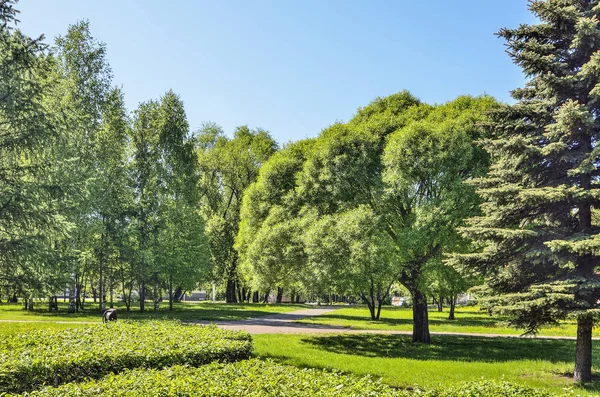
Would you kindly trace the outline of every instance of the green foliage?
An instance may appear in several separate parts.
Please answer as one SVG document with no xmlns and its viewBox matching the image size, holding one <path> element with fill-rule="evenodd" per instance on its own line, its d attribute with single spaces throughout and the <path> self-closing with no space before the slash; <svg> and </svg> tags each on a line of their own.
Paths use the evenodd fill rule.
<svg viewBox="0 0 600 397">
<path fill-rule="evenodd" d="M 8 336 L 2 342 L 0 354 L 0 390 L 17 393 L 31 390 L 46 384 L 56 385 L 93 378 L 99 378 L 110 373 L 115 373 L 134 368 L 161 368 L 178 364 L 196 366 L 215 361 L 234 361 L 248 358 L 252 349 L 251 338 L 247 333 L 223 330 L 215 327 L 191 326 L 183 326 L 178 323 L 160 322 L 135 323 L 117 322 L 107 326 L 99 324 L 82 329 L 58 330 L 43 330 Z"/>
<path fill-rule="evenodd" d="M 162 396 L 170 395 L 221 396 L 294 396 L 357 396 L 400 397 L 404 396 L 443 397 L 466 396 L 489 397 L 550 397 L 550 393 L 537 389 L 505 382 L 486 381 L 466 383 L 443 390 L 434 390 L 427 392 L 417 389 L 410 390 L 394 389 L 370 377 L 359 377 L 336 372 L 311 369 L 301 369 L 275 363 L 271 361 L 250 360 L 229 364 L 219 364 L 215 363 L 198 368 L 175 366 L 167 369 L 143 371 L 139 370 L 128 371 L 118 375 L 110 375 L 102 380 L 76 384 L 69 384 L 55 388 L 50 387 L 28 394 L 33 397 L 45 397 L 69 395 L 88 396 L 127 396 L 132 394 Z"/>
<path fill-rule="evenodd" d="M 492 97 L 462 97 L 441 106 L 427 106 L 405 91 L 386 98 L 379 98 L 363 109 L 348 123 L 337 123 L 323 130 L 318 138 L 288 146 L 265 163 L 256 182 L 247 189 L 241 214 L 242 218 L 237 244 L 243 263 L 265 283 L 279 286 L 305 280 L 305 289 L 324 288 L 326 292 L 361 296 L 371 307 L 376 308 L 385 300 L 393 281 L 400 280 L 420 302 L 427 282 L 425 267 L 429 261 L 440 261 L 444 253 L 465 249 L 465 242 L 456 230 L 467 216 L 478 213 L 478 200 L 473 187 L 462 182 L 485 172 L 489 156 L 474 143 L 483 134 L 478 123 L 486 119 L 485 113 L 498 105 Z M 462 283 L 452 282 L 458 290 Z M 371 316 L 378 318 L 375 309 Z"/>
<path fill-rule="evenodd" d="M 192 368 L 177 366 L 159 371 L 132 371 L 119 375 L 111 375 L 101 381 L 78 384 L 70 384 L 57 388 L 47 388 L 28 395 L 43 397 L 70 395 L 89 396 L 127 396 L 132 394 L 160 396 L 173 395 L 218 396 L 321 396 L 401 396 L 405 394 L 368 377 L 359 377 L 344 375 L 337 372 L 323 371 L 312 369 L 300 369 L 275 363 L 270 361 L 249 360 L 231 364 L 212 364 L 198 368 Z"/>
<path fill-rule="evenodd" d="M 35 39 L 26 36 L 14 28 L 16 11 L 10 1 L 1 1 L 0 6 L 0 285 L 2 289 L 18 295 L 55 288 L 62 283 L 63 272 L 50 266 L 56 242 L 67 234 L 71 225 L 56 209 L 56 192 L 59 187 L 51 162 L 50 149 L 59 131 L 56 115 L 49 111 L 45 105 L 45 93 L 54 86 L 48 78 L 52 69 L 52 60 L 48 57 L 43 37 Z"/>
<path fill-rule="evenodd" d="M 250 184 L 256 180 L 261 166 L 277 149 L 277 145 L 268 132 L 260 129 L 253 131 L 246 126 L 238 127 L 234 133 L 233 140 L 226 137 L 219 126 L 212 124 L 205 124 L 198 137 L 199 146 L 198 153 L 199 164 L 202 174 L 199 185 L 202 196 L 202 210 L 207 222 L 207 234 L 209 239 L 211 256 L 213 261 L 215 280 L 226 280 L 226 302 L 236 302 L 241 295 L 242 289 L 247 287 L 238 273 L 238 253 L 234 248 L 235 238 L 240 227 L 240 210 L 244 193 Z"/>
<path fill-rule="evenodd" d="M 437 397 L 453 397 L 458 396 L 471 397 L 549 397 L 555 395 L 547 391 L 503 381 L 483 381 L 479 382 L 472 382 L 466 383 L 444 390 L 427 393 L 426 396 Z M 563 395 L 568 395 L 568 392 Z"/>
<path fill-rule="evenodd" d="M 494 295 L 507 294 L 491 303 L 502 311 L 513 316 L 513 324 L 532 332 L 566 317 L 597 317 L 600 292 L 597 262 L 599 231 L 592 219 L 592 210 L 600 206 L 598 195 L 598 112 L 597 89 L 600 42 L 596 39 L 600 33 L 597 20 L 600 16 L 600 9 L 595 1 L 551 1 L 532 1 L 530 7 L 539 19 L 539 24 L 500 30 L 499 35 L 506 39 L 509 56 L 531 77 L 525 87 L 512 91 L 517 104 L 497 109 L 489 126 L 492 135 L 483 144 L 495 162 L 487 176 L 473 181 L 483 201 L 483 216 L 470 219 L 463 233 L 476 241 L 478 252 L 455 257 L 463 267 L 487 276 Z"/>
<path fill-rule="evenodd" d="M 335 290 L 360 296 L 367 304 L 371 312 L 371 319 L 378 320 L 382 302 L 388 298 L 391 286 L 398 277 L 402 268 L 402 263 L 398 260 L 396 247 L 393 241 L 382 226 L 382 218 L 366 205 L 362 205 L 350 210 L 334 215 L 326 215 L 309 227 L 305 234 L 305 248 L 310 265 L 324 273 L 324 277 L 330 286 Z"/>
</svg>

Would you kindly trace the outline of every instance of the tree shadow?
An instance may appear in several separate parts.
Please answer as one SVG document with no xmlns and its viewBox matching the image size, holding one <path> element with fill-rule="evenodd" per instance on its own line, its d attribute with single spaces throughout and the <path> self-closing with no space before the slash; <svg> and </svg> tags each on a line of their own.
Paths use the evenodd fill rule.
<svg viewBox="0 0 600 397">
<path fill-rule="evenodd" d="M 410 335 L 356 334 L 343 334 L 343 335 L 303 338 L 302 342 L 333 353 L 371 357 L 404 358 L 418 360 L 440 360 L 474 362 L 502 362 L 518 360 L 541 360 L 556 363 L 570 363 L 574 360 L 575 348 L 575 340 L 520 338 L 493 338 L 466 336 L 433 336 L 431 345 L 414 343 Z M 594 358 L 594 366 L 600 365 L 600 358 Z M 600 342 L 594 342 L 594 348 L 599 348 Z"/>
<path fill-rule="evenodd" d="M 429 323 L 431 326 L 442 325 L 450 325 L 472 327 L 486 327 L 493 328 L 500 324 L 502 324 L 503 320 L 496 317 L 470 316 L 468 315 L 457 315 L 456 320 L 451 320 L 440 318 L 429 318 Z M 333 314 L 327 314 L 322 316 L 305 320 L 305 322 L 319 322 L 319 318 L 324 320 L 327 319 L 334 319 L 352 322 L 359 324 L 367 322 L 369 324 L 379 324 L 394 327 L 404 325 L 408 325 L 412 326 L 413 322 L 412 318 L 386 318 L 382 316 L 379 320 L 373 321 L 364 316 Z"/>
</svg>

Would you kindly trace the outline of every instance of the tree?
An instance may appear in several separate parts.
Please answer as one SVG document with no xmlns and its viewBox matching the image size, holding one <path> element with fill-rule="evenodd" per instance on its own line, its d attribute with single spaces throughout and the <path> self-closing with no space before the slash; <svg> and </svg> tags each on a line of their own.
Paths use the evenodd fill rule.
<svg viewBox="0 0 600 397">
<path fill-rule="evenodd" d="M 169 310 L 173 310 L 174 293 L 177 288 L 183 291 L 191 290 L 197 286 L 198 282 L 210 279 L 210 257 L 208 241 L 205 231 L 204 221 L 197 207 L 181 201 L 168 199 L 165 205 L 164 214 L 165 218 L 158 232 L 157 255 L 157 260 L 161 276 L 165 283 L 169 298 Z"/>
<path fill-rule="evenodd" d="M 324 216 L 305 231 L 305 245 L 309 263 L 325 272 L 330 286 L 339 293 L 351 295 L 358 295 L 368 306 L 372 320 L 379 320 L 382 304 L 388 298 L 392 284 L 396 281 L 402 265 L 396 257 L 397 253 L 396 246 L 382 226 L 383 218 L 374 213 L 372 209 L 364 204 L 354 209 L 337 214 Z"/>
<path fill-rule="evenodd" d="M 123 93 L 118 89 L 113 89 L 107 96 L 102 112 L 102 123 L 95 137 L 94 164 L 94 179 L 90 186 L 91 206 L 91 215 L 96 221 L 94 237 L 94 253 L 98 266 L 98 291 L 100 310 L 105 309 L 105 297 L 108 288 L 111 298 L 111 308 L 113 303 L 112 292 L 116 286 L 117 270 L 123 262 L 131 262 L 132 259 L 124 255 L 125 250 L 123 246 L 133 207 L 133 196 L 127 171 L 127 152 L 129 129 L 130 127 L 124 104 Z"/>
<path fill-rule="evenodd" d="M 430 110 L 426 117 L 412 122 L 391 134 L 384 153 L 385 212 L 388 232 L 397 244 L 404 266 L 398 281 L 410 292 L 413 303 L 413 341 L 429 343 L 430 338 L 425 288 L 427 263 L 440 259 L 444 253 L 450 253 L 459 250 L 464 244 L 456 229 L 463 224 L 465 218 L 478 213 L 478 199 L 472 187 L 462 182 L 484 173 L 488 164 L 487 156 L 475 143 L 482 133 L 477 123 L 482 120 L 485 112 L 495 106 L 496 102 L 490 97 L 461 97 L 453 101 Z"/>
<path fill-rule="evenodd" d="M 483 216 L 472 218 L 464 231 L 466 236 L 473 238 L 480 250 L 474 253 L 455 256 L 453 262 L 487 276 L 487 283 L 499 298 L 494 301 L 496 310 L 512 315 L 512 324 L 525 328 L 526 332 L 535 332 L 542 326 L 569 317 L 577 318 L 577 337 L 574 379 L 583 382 L 591 381 L 592 351 L 592 328 L 600 311 L 600 277 L 598 273 L 599 225 L 592 222 L 592 209 L 599 208 L 598 189 L 598 142 L 600 138 L 600 107 L 598 83 L 600 76 L 599 6 L 597 1 L 581 0 L 531 1 L 530 9 L 541 21 L 535 25 L 522 25 L 515 29 L 502 29 L 498 34 L 507 41 L 508 53 L 530 78 L 526 86 L 511 92 L 517 104 L 503 107 L 495 112 L 491 126 L 492 135 L 484 144 L 495 162 L 488 175 L 474 182 L 484 202 L 482 206 Z"/>
<path fill-rule="evenodd" d="M 434 107 L 422 104 L 406 91 L 375 101 L 359 111 L 349 123 L 337 123 L 325 129 L 306 151 L 292 145 L 271 158 L 264 166 L 257 182 L 246 191 L 238 245 L 243 259 L 249 261 L 257 272 L 272 278 L 291 273 L 310 274 L 312 280 L 321 280 L 330 288 L 344 288 L 362 296 L 368 303 L 374 318 L 393 281 L 398 280 L 412 293 L 414 308 L 414 341 L 429 342 L 425 288 L 427 264 L 431 261 L 439 261 L 444 253 L 464 248 L 464 241 L 455 231 L 465 217 L 477 212 L 477 198 L 472 187 L 463 184 L 464 180 L 484 172 L 488 163 L 487 155 L 475 143 L 481 132 L 477 125 L 484 112 L 496 104 L 491 97 L 463 97 L 444 105 Z M 360 256 L 360 252 L 371 252 L 367 257 Z"/>
<path fill-rule="evenodd" d="M 140 104 L 134 115 L 134 121 L 131 136 L 133 156 L 131 168 L 136 207 L 133 222 L 135 233 L 135 268 L 134 272 L 139 286 L 140 309 L 143 313 L 145 309 L 146 288 L 155 267 L 153 247 L 153 237 L 157 231 L 158 219 L 160 172 L 158 168 L 160 155 L 158 147 L 159 140 L 158 121 L 158 103 L 153 101 Z"/>
<path fill-rule="evenodd" d="M 205 266 L 203 251 L 205 246 L 203 236 L 192 223 L 203 225 L 195 209 L 198 203 L 198 198 L 196 189 L 198 178 L 194 138 L 189 133 L 189 129 L 182 101 L 173 91 L 168 91 L 159 102 L 150 101 L 139 106 L 132 131 L 133 159 L 132 169 L 134 177 L 136 210 L 135 223 L 137 230 L 137 251 L 138 257 L 136 271 L 140 293 L 140 308 L 143 312 L 148 284 L 152 282 L 154 289 L 153 295 L 156 300 L 160 295 L 161 276 L 167 273 L 171 309 L 173 296 L 173 282 L 182 282 L 182 268 L 186 266 L 198 266 L 198 269 L 192 268 L 188 280 L 192 282 L 200 281 L 191 275 Z M 194 254 L 197 256 L 194 261 L 189 261 Z M 192 234 L 190 228 L 198 234 Z"/>
<path fill-rule="evenodd" d="M 61 133 L 53 148 L 53 160 L 60 185 L 60 211 L 75 226 L 69 239 L 61 241 L 57 246 L 58 261 L 70 263 L 75 293 L 76 307 L 83 309 L 84 305 L 81 297 L 88 282 L 92 288 L 95 302 L 99 291 L 99 305 L 101 311 L 104 305 L 104 279 L 102 273 L 105 265 L 104 248 L 99 248 L 97 244 L 104 244 L 98 236 L 103 235 L 105 227 L 99 213 L 103 204 L 94 193 L 102 191 L 105 180 L 97 179 L 98 171 L 103 169 L 104 164 L 100 164 L 105 149 L 97 146 L 107 142 L 98 140 L 98 135 L 103 127 L 103 116 L 112 117 L 110 109 L 105 110 L 111 89 L 112 72 L 106 60 L 106 45 L 92 38 L 88 21 L 81 21 L 69 26 L 66 34 L 55 39 L 53 75 L 49 78 L 55 82 L 52 91 L 47 93 L 47 106 L 60 122 Z"/>
<path fill-rule="evenodd" d="M 238 252 L 234 249 L 235 237 L 239 231 L 240 211 L 244 190 L 257 178 L 260 167 L 277 149 L 277 145 L 267 132 L 263 130 L 251 131 L 247 126 L 237 127 L 233 139 L 227 138 L 219 127 L 213 124 L 205 124 L 199 136 L 199 162 L 202 173 L 200 184 L 206 228 L 209 239 L 211 256 L 215 270 L 215 278 L 226 279 L 226 300 L 230 303 L 244 299 L 246 286 L 241 286 L 238 274 Z"/>
<path fill-rule="evenodd" d="M 32 292 L 48 292 L 61 284 L 64 269 L 50 268 L 53 245 L 70 230 L 70 225 L 56 210 L 55 181 L 46 147 L 51 144 L 58 134 L 56 121 L 44 102 L 45 93 L 52 87 L 47 77 L 50 73 L 52 64 L 46 53 L 47 46 L 43 43 L 43 36 L 35 39 L 25 36 L 18 30 L 13 29 L 17 13 L 11 1 L 1 0 L 0 5 L 0 284 L 11 289 L 14 294 L 22 293 L 30 297 Z"/>
<path fill-rule="evenodd" d="M 298 219 L 302 204 L 295 192 L 296 178 L 311 150 L 314 140 L 302 140 L 288 145 L 271 156 L 261 167 L 257 180 L 245 190 L 241 210 L 239 231 L 237 235 L 235 248 L 239 252 L 241 264 L 253 282 L 253 286 L 256 291 L 261 290 L 266 292 L 277 287 L 299 290 L 304 280 L 315 281 L 312 273 L 307 270 L 307 260 L 303 245 L 303 233 L 310 224 L 306 219 Z"/>
</svg>

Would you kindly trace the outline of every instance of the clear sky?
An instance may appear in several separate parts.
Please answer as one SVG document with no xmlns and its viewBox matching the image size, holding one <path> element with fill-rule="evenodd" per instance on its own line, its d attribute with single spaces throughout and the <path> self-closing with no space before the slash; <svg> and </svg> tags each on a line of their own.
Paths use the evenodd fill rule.
<svg viewBox="0 0 600 397">
<path fill-rule="evenodd" d="M 435 104 L 448 101 L 462 94 L 490 94 L 503 101 L 509 101 L 509 91 L 523 84 L 525 78 L 504 52 L 504 42 L 493 34 L 501 27 L 512 27 L 535 21 L 527 9 L 527 0 L 401 0 L 379 1 L 340 0 L 183 0 L 173 1 L 137 0 L 21 0 L 16 7 L 20 10 L 21 29 L 30 35 L 45 34 L 49 42 L 66 31 L 68 25 L 82 19 L 90 20 L 92 36 L 107 44 L 109 61 L 114 73 L 114 83 L 124 88 L 128 110 L 134 110 L 141 101 L 157 99 L 171 88 L 183 99 L 191 128 L 196 129 L 205 121 L 215 121 L 229 134 L 236 126 L 245 124 L 269 130 L 279 143 L 315 136 L 324 128 L 336 121 L 347 121 L 360 106 L 366 106 L 372 99 L 407 89 L 424 101 Z"/>
</svg>

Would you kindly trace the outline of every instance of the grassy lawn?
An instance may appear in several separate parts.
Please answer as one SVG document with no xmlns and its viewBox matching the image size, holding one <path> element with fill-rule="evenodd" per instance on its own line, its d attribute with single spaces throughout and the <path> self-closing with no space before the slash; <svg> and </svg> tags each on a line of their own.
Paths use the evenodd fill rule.
<svg viewBox="0 0 600 397">
<path fill-rule="evenodd" d="M 420 387 L 427 388 L 452 385 L 459 382 L 486 379 L 499 379 L 545 388 L 562 394 L 564 388 L 574 389 L 574 395 L 589 396 L 598 394 L 600 390 L 600 380 L 584 388 L 572 382 L 568 377 L 573 369 L 575 341 L 565 340 L 516 339 L 449 336 L 435 336 L 431 345 L 413 345 L 409 336 L 364 334 L 315 336 L 311 335 L 277 335 L 255 335 L 255 356 L 263 358 L 272 358 L 280 362 L 300 367 L 326 368 L 359 374 L 371 374 L 382 378 L 385 383 L 406 388 Z M 596 373 L 600 372 L 600 356 L 596 353 L 593 365 Z M 600 342 L 596 342 L 595 349 L 600 348 Z"/>
<path fill-rule="evenodd" d="M 389 306 L 383 307 L 379 321 L 371 321 L 368 308 L 359 306 L 344 307 L 321 316 L 304 319 L 298 322 L 315 324 L 345 326 L 358 329 L 398 330 L 407 331 L 412 331 L 412 308 L 401 308 Z M 435 332 L 489 333 L 496 334 L 508 334 L 519 335 L 524 331 L 508 327 L 504 318 L 495 316 L 491 317 L 477 307 L 463 307 L 455 309 L 456 320 L 451 321 L 447 319 L 448 315 L 448 309 L 442 312 L 435 310 L 429 310 L 430 331 Z M 576 336 L 576 323 L 567 321 L 559 326 L 543 329 L 538 334 L 549 336 Z"/>
<path fill-rule="evenodd" d="M 276 313 L 283 313 L 307 308 L 307 305 L 275 304 L 232 304 L 205 302 L 183 302 L 175 304 L 172 313 L 168 309 L 168 303 L 162 303 L 159 311 L 154 311 L 152 303 L 147 304 L 147 310 L 143 313 L 139 312 L 139 307 L 132 307 L 131 311 L 127 312 L 123 304 L 114 305 L 118 310 L 118 318 L 134 320 L 161 319 L 177 319 L 183 321 L 209 321 L 240 320 L 254 317 L 258 317 Z M 59 312 L 47 312 L 47 302 L 35 302 L 34 311 L 30 312 L 23 310 L 21 304 L 0 304 L 0 320 L 22 321 L 77 322 L 101 321 L 101 317 L 96 304 L 87 303 L 86 310 L 82 312 L 69 314 L 67 311 L 68 303 L 59 302 Z M 1 322 L 0 327 L 5 326 Z"/>
<path fill-rule="evenodd" d="M 465 381 L 475 381 L 483 378 L 512 381 L 560 393 L 565 389 L 573 389 L 574 395 L 589 396 L 600 394 L 600 380 L 584 388 L 569 380 L 573 367 L 575 342 L 570 340 L 557 340 L 469 337 L 465 336 L 434 336 L 432 345 L 418 345 L 411 342 L 410 336 L 365 334 L 320 335 L 302 335 L 278 334 L 274 335 L 254 335 L 255 356 L 262 358 L 271 358 L 283 363 L 301 367 L 336 369 L 344 372 L 362 375 L 368 374 L 383 378 L 384 383 L 404 388 L 448 386 Z M 59 332 L 70 327 L 84 327 L 88 325 L 74 322 L 62 323 L 65 313 L 59 316 L 43 312 L 30 314 L 21 311 L 19 306 L 15 311 L 11 305 L 1 305 L 0 310 L 0 319 L 9 319 L 12 315 L 27 319 L 46 319 L 41 322 L 0 322 L 0 342 L 4 335 L 25 332 L 36 329 L 46 329 L 52 332 Z M 185 313 L 209 313 L 215 318 L 245 318 L 258 312 L 265 314 L 299 309 L 299 306 L 253 305 L 234 305 L 203 303 L 183 305 L 177 309 Z M 600 341 L 595 342 L 594 370 L 600 379 Z M 85 320 L 91 318 L 80 314 L 77 318 Z"/>
</svg>

